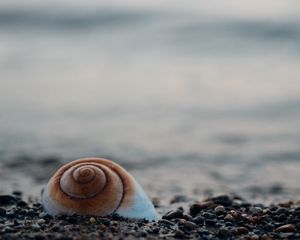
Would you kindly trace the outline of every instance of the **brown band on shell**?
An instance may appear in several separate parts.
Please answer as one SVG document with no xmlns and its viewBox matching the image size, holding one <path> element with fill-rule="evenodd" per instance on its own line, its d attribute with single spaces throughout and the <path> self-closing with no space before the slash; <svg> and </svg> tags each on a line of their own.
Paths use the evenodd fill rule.
<svg viewBox="0 0 300 240">
<path fill-rule="evenodd" d="M 134 181 L 130 174 L 119 165 L 109 160 L 100 158 L 86 158 L 77 160 L 65 165 L 58 170 L 51 179 L 49 183 L 50 185 L 50 195 L 53 200 L 59 202 L 63 207 L 74 210 L 74 213 L 82 214 L 103 215 L 111 214 L 119 208 L 124 208 L 128 207 L 132 204 L 134 195 Z M 74 174 L 75 169 L 82 168 L 87 165 L 94 170 L 94 168 L 98 169 L 104 173 L 105 177 L 105 184 L 99 192 L 92 196 L 87 194 L 87 197 L 81 198 L 70 196 L 64 192 L 63 188 L 60 184 L 60 181 L 65 172 L 70 171 Z M 86 172 L 81 173 L 81 175 L 87 175 L 91 174 L 91 169 Z M 84 184 L 83 182 L 78 184 Z"/>
</svg>

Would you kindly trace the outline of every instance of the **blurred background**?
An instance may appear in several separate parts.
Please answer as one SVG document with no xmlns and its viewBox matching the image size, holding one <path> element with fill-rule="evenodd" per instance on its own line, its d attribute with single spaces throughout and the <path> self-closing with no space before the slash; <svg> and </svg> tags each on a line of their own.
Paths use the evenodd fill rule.
<svg viewBox="0 0 300 240">
<path fill-rule="evenodd" d="M 151 196 L 166 198 L 173 194 L 200 195 L 204 192 L 233 191 L 247 197 L 275 201 L 279 198 L 300 198 L 300 16 L 300 3 L 296 0 L 254 0 L 249 3 L 237 0 L 219 1 L 162 1 L 154 0 L 147 3 L 135 0 L 117 1 L 73 1 L 1 0 L 0 5 L 0 187 L 1 193 L 19 189 L 35 196 L 54 170 L 63 162 L 85 156 L 101 156 L 113 159 L 125 166 L 136 176 Z"/>
</svg>

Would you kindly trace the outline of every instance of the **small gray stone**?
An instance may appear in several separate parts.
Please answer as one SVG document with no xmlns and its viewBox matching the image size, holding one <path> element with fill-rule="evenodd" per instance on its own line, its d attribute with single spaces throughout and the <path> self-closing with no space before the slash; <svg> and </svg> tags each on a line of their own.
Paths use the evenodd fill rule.
<svg viewBox="0 0 300 240">
<path fill-rule="evenodd" d="M 40 226 L 37 224 L 32 224 L 32 229 L 38 231 L 40 230 Z"/>
<path fill-rule="evenodd" d="M 285 233 L 290 232 L 295 232 L 296 230 L 295 226 L 292 224 L 285 224 L 287 225 L 283 225 L 277 228 L 276 231 L 277 232 L 281 232 Z"/>
<path fill-rule="evenodd" d="M 179 210 L 174 210 L 176 211 L 170 211 L 165 214 L 162 218 L 162 219 L 166 219 L 169 220 L 182 217 L 183 213 L 183 212 Z"/>
<path fill-rule="evenodd" d="M 47 222 L 43 219 L 38 219 L 37 222 L 37 224 L 42 225 L 46 223 Z"/>
<path fill-rule="evenodd" d="M 248 234 L 249 230 L 245 227 L 240 227 L 236 229 L 237 236 L 238 235 Z"/>
<path fill-rule="evenodd" d="M 177 230 L 174 235 L 174 238 L 185 238 L 185 233 L 183 231 L 179 230 Z"/>
<path fill-rule="evenodd" d="M 230 236 L 230 233 L 228 229 L 226 228 L 223 228 L 219 229 L 219 230 L 217 234 L 220 238 L 226 238 Z"/>
<path fill-rule="evenodd" d="M 233 216 L 231 214 L 227 214 L 224 219 L 224 220 L 229 221 L 234 221 L 235 220 Z"/>
<path fill-rule="evenodd" d="M 12 204 L 16 203 L 17 199 L 14 197 L 10 195 L 0 195 L 0 204 L 1 206 L 10 205 L 14 205 Z"/>
<path fill-rule="evenodd" d="M 259 240 L 259 236 L 255 234 L 253 235 L 252 235 L 250 239 L 253 240 Z"/>
<path fill-rule="evenodd" d="M 217 215 L 220 215 L 225 213 L 226 212 L 224 206 L 220 205 L 218 206 L 214 209 L 214 210 Z"/>
<path fill-rule="evenodd" d="M 250 213 L 255 214 L 262 214 L 263 212 L 262 208 L 258 207 L 252 207 L 249 209 Z"/>
<path fill-rule="evenodd" d="M 200 225 L 198 224 L 203 224 L 205 220 L 204 217 L 200 216 L 196 216 L 195 219 L 194 217 L 192 221 L 197 224 Z"/>
<path fill-rule="evenodd" d="M 232 204 L 232 200 L 231 197 L 225 194 L 222 194 L 215 196 L 210 199 L 215 203 L 218 204 L 225 206 L 230 206 Z"/>
<path fill-rule="evenodd" d="M 284 214 L 284 215 L 289 214 L 289 210 L 285 208 L 278 208 L 276 211 L 276 213 L 277 215 Z"/>
<path fill-rule="evenodd" d="M 183 195 L 178 195 L 174 196 L 170 201 L 170 205 L 171 204 L 182 202 L 186 202 L 187 201 L 187 197 Z"/>
<path fill-rule="evenodd" d="M 194 223 L 190 221 L 186 221 L 183 225 L 186 229 L 193 230 L 197 228 L 197 224 Z"/>
</svg>

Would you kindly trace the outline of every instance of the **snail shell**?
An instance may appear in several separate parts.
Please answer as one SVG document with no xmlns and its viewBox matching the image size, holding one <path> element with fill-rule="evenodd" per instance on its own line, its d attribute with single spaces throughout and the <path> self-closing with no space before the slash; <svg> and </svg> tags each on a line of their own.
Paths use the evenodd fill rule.
<svg viewBox="0 0 300 240">
<path fill-rule="evenodd" d="M 103 216 L 114 213 L 118 213 L 121 216 L 129 218 L 144 218 L 148 220 L 157 220 L 158 216 L 150 200 L 141 187 L 129 173 L 119 165 L 109 160 L 100 158 L 83 158 L 71 162 L 61 167 L 52 177 L 49 181 L 42 195 L 42 200 L 45 210 L 52 216 L 65 214 L 70 215 L 74 214 Z"/>
</svg>

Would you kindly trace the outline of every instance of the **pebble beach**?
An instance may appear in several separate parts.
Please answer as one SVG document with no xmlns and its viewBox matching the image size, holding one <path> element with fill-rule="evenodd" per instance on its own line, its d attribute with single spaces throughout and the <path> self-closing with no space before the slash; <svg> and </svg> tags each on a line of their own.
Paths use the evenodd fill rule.
<svg viewBox="0 0 300 240">
<path fill-rule="evenodd" d="M 28 191 L 16 190 L 11 192 L 7 191 L 0 194 L 0 239 L 7 239 L 140 239 L 248 239 L 252 240 L 261 239 L 267 240 L 274 239 L 300 239 L 300 201 L 294 200 L 286 200 L 287 196 L 281 186 L 273 187 L 272 191 L 262 195 L 269 197 L 252 197 L 247 197 L 235 193 L 217 193 L 207 189 L 193 194 L 188 194 L 184 191 L 180 191 L 173 186 L 166 190 L 164 194 L 149 185 L 145 187 L 145 191 L 150 197 L 154 206 L 160 217 L 158 221 L 137 220 L 127 219 L 116 214 L 103 217 L 95 216 L 63 215 L 54 217 L 45 212 L 41 200 L 41 193 L 43 188 L 51 175 L 63 164 L 61 159 L 48 157 L 37 159 L 27 157 L 29 169 L 40 168 L 37 175 L 29 170 L 30 175 L 36 175 L 31 188 L 27 187 Z M 16 185 L 10 185 L 10 189 L 24 189 L 28 183 Z M 9 170 L 20 170 L 17 163 L 15 167 L 6 165 Z M 176 187 L 180 189 L 180 182 Z M 160 185 L 163 190 L 164 185 Z"/>
<path fill-rule="evenodd" d="M 275 205 L 251 204 L 237 196 L 223 195 L 214 196 L 205 200 L 192 203 L 187 208 L 172 206 L 173 210 L 169 211 L 162 215 L 162 218 L 156 222 L 151 222 L 144 220 L 131 220 L 115 215 L 103 217 L 89 216 L 79 216 L 77 215 L 52 217 L 45 212 L 40 202 L 23 201 L 21 192 L 15 192 L 11 195 L 0 195 L 0 235 L 1 239 L 233 239 L 256 240 L 261 239 L 265 240 L 278 239 L 300 239 L 300 202 L 288 202 Z M 186 204 L 184 197 L 178 198 L 175 197 L 169 205 L 178 204 Z M 155 208 L 160 209 L 159 203 Z"/>
</svg>

